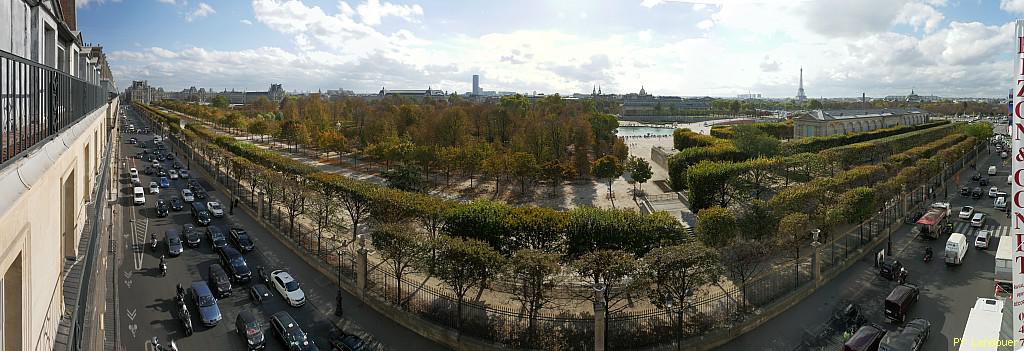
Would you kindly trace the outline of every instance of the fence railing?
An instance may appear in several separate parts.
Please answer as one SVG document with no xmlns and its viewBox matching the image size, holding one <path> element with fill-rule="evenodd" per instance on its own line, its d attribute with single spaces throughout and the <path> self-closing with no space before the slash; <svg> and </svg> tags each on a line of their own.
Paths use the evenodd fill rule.
<svg viewBox="0 0 1024 351">
<path fill-rule="evenodd" d="M 5 51 L 0 50 L 0 167 L 45 140 L 80 120 L 89 113 L 107 102 L 107 95 L 99 85 L 92 84 L 47 66 L 28 60 Z"/>
</svg>

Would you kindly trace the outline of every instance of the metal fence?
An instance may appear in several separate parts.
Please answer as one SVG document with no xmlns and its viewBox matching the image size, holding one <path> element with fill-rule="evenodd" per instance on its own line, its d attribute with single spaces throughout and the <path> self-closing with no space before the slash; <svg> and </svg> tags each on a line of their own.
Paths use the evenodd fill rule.
<svg viewBox="0 0 1024 351">
<path fill-rule="evenodd" d="M 41 142 L 70 126 L 107 102 L 105 93 L 101 87 L 46 66 L 20 57 L 0 49 L 0 166 L 4 166 L 9 160 L 14 159 Z"/>
</svg>

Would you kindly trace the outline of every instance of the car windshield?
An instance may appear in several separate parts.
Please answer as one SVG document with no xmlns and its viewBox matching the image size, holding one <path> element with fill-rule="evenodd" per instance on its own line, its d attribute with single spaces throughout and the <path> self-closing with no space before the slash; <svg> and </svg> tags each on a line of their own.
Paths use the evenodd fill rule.
<svg viewBox="0 0 1024 351">
<path fill-rule="evenodd" d="M 240 256 L 231 260 L 231 263 L 233 267 L 234 267 L 236 271 L 241 272 L 247 271 L 247 265 L 243 258 Z"/>
<path fill-rule="evenodd" d="M 200 297 L 199 298 L 199 305 L 202 307 L 206 307 L 213 306 L 216 302 L 216 300 L 211 296 L 202 296 Z"/>
<path fill-rule="evenodd" d="M 286 283 L 285 282 L 285 287 L 289 292 L 298 290 L 299 288 L 299 284 L 295 281 L 294 280 Z"/>
<path fill-rule="evenodd" d="M 302 330 L 299 327 L 295 326 L 288 332 L 289 338 L 291 342 L 296 344 L 302 342 L 306 340 L 306 336 Z"/>
<path fill-rule="evenodd" d="M 179 238 L 170 238 L 169 241 L 170 245 L 180 245 L 181 242 Z"/>
<path fill-rule="evenodd" d="M 256 323 L 253 323 L 246 325 L 246 334 L 249 336 L 254 336 L 260 333 L 259 327 Z"/>
<path fill-rule="evenodd" d="M 246 233 L 243 232 L 238 234 L 238 241 L 243 243 L 247 243 L 251 242 L 249 238 Z"/>
<path fill-rule="evenodd" d="M 220 208 L 220 207 L 219 203 L 215 202 L 211 202 L 210 204 L 209 202 L 209 206 L 211 210 L 219 210 Z"/>
</svg>

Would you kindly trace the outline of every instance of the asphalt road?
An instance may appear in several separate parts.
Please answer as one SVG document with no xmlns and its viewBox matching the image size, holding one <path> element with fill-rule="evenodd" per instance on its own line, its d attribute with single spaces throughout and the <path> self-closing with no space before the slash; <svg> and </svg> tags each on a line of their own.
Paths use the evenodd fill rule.
<svg viewBox="0 0 1024 351">
<path fill-rule="evenodd" d="M 119 175 L 119 218 L 123 233 L 120 238 L 117 268 L 120 325 L 119 344 L 125 350 L 152 350 L 149 340 L 155 335 L 164 343 L 173 338 L 180 350 L 245 350 L 244 340 L 235 333 L 234 320 L 241 310 L 250 310 L 263 321 L 268 350 L 285 350 L 284 346 L 269 327 L 269 316 L 279 311 L 288 311 L 322 350 L 330 350 L 326 339 L 333 326 L 336 288 L 259 225 L 243 211 L 236 210 L 232 216 L 227 213 L 230 199 L 211 183 L 210 178 L 198 167 L 191 167 L 192 178 L 198 178 L 209 194 L 207 201 L 219 200 L 225 207 L 225 218 L 214 218 L 212 225 L 226 229 L 232 226 L 240 226 L 246 229 L 256 244 L 256 250 L 244 255 L 253 272 L 257 266 L 285 268 L 301 283 L 308 301 L 303 307 L 291 308 L 276 294 L 261 305 L 254 305 L 248 298 L 248 284 L 234 284 L 232 295 L 218 301 L 224 319 L 216 326 L 208 328 L 201 326 L 195 305 L 189 307 L 196 333 L 186 337 L 181 322 L 176 318 L 174 298 L 176 283 L 188 288 L 192 281 L 205 280 L 209 266 L 219 261 L 203 232 L 200 248 L 186 248 L 179 257 L 167 257 L 169 275 L 162 277 L 158 265 L 160 254 L 167 254 L 163 233 L 168 229 L 182 230 L 182 224 L 193 223 L 186 203 L 185 211 L 170 211 L 169 217 L 158 218 L 154 207 L 158 196 L 169 200 L 187 186 L 187 180 L 172 180 L 171 188 L 161 189 L 159 195 L 146 195 L 146 205 L 133 206 L 128 167 L 138 168 L 144 188 L 157 178 L 142 173 L 148 162 L 133 159 L 123 160 L 128 164 Z M 351 332 L 364 329 L 364 337 L 381 349 L 447 350 L 441 346 L 418 335 L 356 302 L 356 298 L 345 293 L 345 320 L 340 322 Z M 122 134 L 123 140 L 120 145 L 122 155 L 135 155 L 142 150 L 123 141 L 133 136 L 150 144 L 153 135 L 138 135 Z M 138 127 L 147 124 L 129 108 L 127 120 Z M 155 253 L 149 248 L 150 233 L 156 233 L 160 242 Z M 183 156 L 177 159 L 187 165 Z M 174 161 L 164 161 L 165 166 Z M 197 226 L 202 232 L 206 228 Z"/>
<path fill-rule="evenodd" d="M 948 266 L 941 261 L 947 235 L 932 241 L 910 236 L 910 225 L 905 225 L 893 234 L 893 250 L 909 272 L 908 282 L 919 285 L 921 292 L 920 300 L 910 309 L 910 319 L 923 318 L 932 322 L 931 332 L 921 350 L 958 350 L 953 341 L 963 335 L 970 309 L 979 297 L 992 298 L 994 291 L 994 255 L 999 241 L 993 241 L 989 250 L 974 249 L 973 242 L 978 229 L 969 227 L 967 221 L 955 220 L 954 231 L 966 234 L 971 247 L 961 266 Z M 883 306 L 884 299 L 897 284 L 878 276 L 873 264 L 873 255 L 870 254 L 795 306 L 757 328 L 735 339 L 717 350 L 751 350 L 751 344 L 762 350 L 794 350 L 802 339 L 804 330 L 815 330 L 827 321 L 834 310 L 844 301 L 857 303 L 869 321 L 895 331 L 899 326 L 890 322 L 884 317 Z M 1005 213 L 994 209 L 993 200 L 986 195 L 977 200 L 959 196 L 958 184 L 950 181 L 948 197 L 953 207 L 954 219 L 962 206 L 970 205 L 989 216 L 983 229 L 994 230 L 1001 240 L 1008 240 L 1010 222 Z M 989 177 L 992 184 L 999 187 L 1001 191 L 1009 192 L 1009 185 L 1005 182 L 1010 170 L 994 152 L 992 156 L 984 155 L 979 159 L 977 169 L 983 172 L 991 165 L 998 165 L 998 175 Z M 1011 305 L 1007 302 L 1004 308 L 1004 321 L 1001 333 L 1004 339 L 1011 338 Z M 962 184 L 974 187 L 977 183 L 970 180 L 973 171 L 968 168 L 961 172 L 960 179 Z M 936 258 L 929 262 L 923 262 L 924 249 L 931 246 Z M 937 188 L 936 196 L 945 196 Z M 884 241 L 877 249 L 886 247 Z"/>
</svg>

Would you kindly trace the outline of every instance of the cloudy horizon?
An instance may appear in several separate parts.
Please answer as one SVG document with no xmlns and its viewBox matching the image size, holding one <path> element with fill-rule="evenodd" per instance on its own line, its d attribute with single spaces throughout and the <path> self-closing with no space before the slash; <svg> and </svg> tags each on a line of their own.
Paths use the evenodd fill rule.
<svg viewBox="0 0 1024 351">
<path fill-rule="evenodd" d="M 148 80 L 150 84 L 173 92 L 192 86 L 210 89 L 264 90 L 272 83 L 282 83 L 287 91 L 314 91 L 340 88 L 360 92 L 375 92 L 381 89 L 436 89 L 462 93 L 470 90 L 472 74 L 480 74 L 483 90 L 571 94 L 589 92 L 597 84 L 606 93 L 630 93 L 643 88 L 655 95 L 724 96 L 752 93 L 774 98 L 795 96 L 802 66 L 807 97 L 849 97 L 917 94 L 957 97 L 1003 97 L 1011 86 L 1014 54 L 1013 19 L 1024 13 L 1024 0 L 923 0 L 801 1 L 711 0 L 691 1 L 651 0 L 596 2 L 581 0 L 512 2 L 270 0 L 233 1 L 147 0 L 122 1 L 78 0 L 78 22 L 87 42 L 103 44 L 119 87 L 127 87 L 132 80 Z"/>
</svg>

